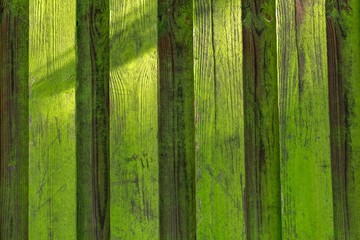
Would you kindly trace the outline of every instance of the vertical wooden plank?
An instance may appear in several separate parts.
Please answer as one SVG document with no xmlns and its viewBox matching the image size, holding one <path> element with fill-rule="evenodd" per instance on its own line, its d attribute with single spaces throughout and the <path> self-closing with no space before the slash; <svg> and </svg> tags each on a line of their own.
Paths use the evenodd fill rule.
<svg viewBox="0 0 360 240">
<path fill-rule="evenodd" d="M 351 0 L 343 0 L 337 1 L 331 0 L 327 0 L 327 31 L 329 94 L 331 139 L 332 173 L 334 212 L 334 219 L 335 235 L 336 239 L 357 239 L 360 235 L 360 190 L 358 186 L 360 186 L 360 138 L 358 137 L 360 133 L 360 98 L 358 93 L 360 92 L 360 84 L 359 80 L 360 72 L 360 5 L 359 1 Z"/>
<path fill-rule="evenodd" d="M 298 0 L 291 3 L 285 0 L 277 0 L 278 50 L 279 107 L 280 145 L 282 196 L 282 234 L 284 239 L 334 239 L 331 178 L 330 137 L 328 94 L 326 43 L 325 0 Z"/>
<path fill-rule="evenodd" d="M 29 65 L 28 44 L 29 22 L 28 18 L 29 14 L 29 0 L 0 0 L 0 239 L 28 239 L 28 159 L 29 155 L 28 144 L 29 139 L 28 104 L 28 87 Z"/>
<path fill-rule="evenodd" d="M 275 4 L 275 0 L 243 0 L 242 4 L 243 34 L 243 59 L 244 93 L 244 110 L 245 132 L 246 139 L 245 144 L 246 180 L 246 211 L 247 235 L 248 239 L 281 239 L 281 215 L 279 142 L 278 106 L 277 73 L 276 32 L 276 25 Z"/>
<path fill-rule="evenodd" d="M 58 1 L 30 0 L 30 80 L 30 94 L 29 98 L 30 110 L 30 188 L 29 235 L 31 239 L 74 239 L 76 231 L 75 178 L 75 110 L 75 51 L 74 47 L 75 25 L 75 2 L 70 0 Z"/>
<path fill-rule="evenodd" d="M 216 1 L 202 0 L 195 1 L 194 22 L 195 95 L 196 119 L 196 156 L 197 232 L 197 238 L 202 239 L 246 239 L 245 226 L 244 192 L 245 184 L 244 135 L 243 94 L 242 61 L 242 42 L 241 1 L 235 0 L 226 1 L 222 0 Z"/>
<path fill-rule="evenodd" d="M 111 189 L 111 239 L 149 239 L 154 240 L 159 238 L 158 177 L 158 149 L 157 132 L 158 128 L 157 117 L 158 110 L 157 103 L 158 90 L 157 67 L 157 2 L 150 0 L 127 0 L 123 1 L 111 0 L 110 5 L 110 69 L 110 151 L 111 173 L 110 179 Z"/>
<path fill-rule="evenodd" d="M 195 153 L 194 130 L 194 82 L 193 59 L 193 37 L 192 33 L 193 19 L 193 2 L 189 0 L 158 0 L 158 7 L 159 22 L 158 31 L 159 73 L 159 154 L 159 160 L 160 220 L 160 239 L 196 239 L 195 178 Z"/>
<path fill-rule="evenodd" d="M 109 158 L 109 63 L 110 59 L 109 50 L 109 1 L 85 0 L 76 0 L 76 67 L 77 71 L 76 84 L 76 152 L 77 174 L 77 239 L 110 239 L 110 186 L 109 181 L 110 177 Z"/>
</svg>

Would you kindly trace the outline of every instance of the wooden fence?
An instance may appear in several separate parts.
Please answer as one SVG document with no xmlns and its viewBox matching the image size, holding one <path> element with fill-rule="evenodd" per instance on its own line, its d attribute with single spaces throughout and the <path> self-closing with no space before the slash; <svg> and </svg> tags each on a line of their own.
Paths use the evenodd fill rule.
<svg viewBox="0 0 360 240">
<path fill-rule="evenodd" d="M 354 0 L 78 0 L 0 0 L 0 134 L 1 138 L 0 181 L 0 240 L 85 239 L 141 240 L 152 239 L 301 239 L 305 240 L 346 239 L 360 240 L 360 1 Z"/>
</svg>

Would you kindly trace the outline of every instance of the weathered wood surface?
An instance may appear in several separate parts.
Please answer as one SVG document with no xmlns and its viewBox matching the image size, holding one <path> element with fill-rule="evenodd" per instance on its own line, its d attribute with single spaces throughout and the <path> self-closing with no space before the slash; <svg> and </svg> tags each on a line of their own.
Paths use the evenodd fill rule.
<svg viewBox="0 0 360 240">
<path fill-rule="evenodd" d="M 104 0 L 0 0 L 0 239 L 276 239 L 357 239 L 360 234 L 360 121 L 360 80 L 360 2 L 355 0 L 216 0 L 157 0 Z"/>
<path fill-rule="evenodd" d="M 155 240 L 159 238 L 159 214 L 158 201 L 159 197 L 158 168 L 158 144 L 157 140 L 158 122 L 158 105 L 157 36 L 157 2 L 150 0 L 129 0 L 121 1 L 113 0 L 109 2 L 111 7 L 110 26 L 110 69 L 110 127 L 111 189 L 111 239 L 148 239 Z"/>
<path fill-rule="evenodd" d="M 159 83 L 159 139 L 159 160 L 160 232 L 160 239 L 195 239 L 196 235 L 195 182 L 195 154 L 194 131 L 194 89 L 193 52 L 193 39 L 192 35 L 193 17 L 193 2 L 189 0 L 158 0 L 158 7 L 159 23 L 158 30 Z"/>
<path fill-rule="evenodd" d="M 334 239 L 333 220 L 333 210 L 331 178 L 330 135 L 328 97 L 327 66 L 325 4 L 324 0 L 300 1 L 290 2 L 286 0 L 277 0 L 277 21 L 279 101 L 280 154 L 281 165 L 282 235 L 283 239 Z"/>
<path fill-rule="evenodd" d="M 331 132 L 332 178 L 333 187 L 334 215 L 334 221 L 335 239 L 357 239 L 360 235 L 360 160 L 360 140 L 359 136 L 360 132 L 360 83 L 359 79 L 360 75 L 360 6 L 359 1 L 351 0 L 352 1 L 344 0 L 338 1 L 326 0 L 327 24 L 328 68 L 330 118 Z"/>
<path fill-rule="evenodd" d="M 195 103 L 196 113 L 195 117 L 196 131 L 196 163 L 197 239 L 224 239 L 246 239 L 244 198 L 245 190 L 244 118 L 243 111 L 242 40 L 241 1 L 227 0 L 213 1 L 206 0 L 202 1 L 195 1 L 194 18 L 194 55 L 195 89 Z"/>
<path fill-rule="evenodd" d="M 75 57 L 74 41 L 75 33 L 75 2 L 68 0 L 60 1 L 30 0 L 30 32 L 29 36 L 30 46 L 30 75 L 29 79 L 30 129 L 30 180 L 29 199 L 30 203 L 29 210 L 29 239 L 75 239 L 76 233 L 76 221 L 75 162 Z"/>
<path fill-rule="evenodd" d="M 109 39 L 109 23 L 110 13 L 108 0 L 103 1 L 93 0 L 77 0 L 76 3 L 76 77 L 76 154 L 77 176 L 77 239 L 82 239 L 86 240 L 95 239 L 110 239 L 110 184 L 109 123 L 109 68 L 110 64 Z"/>
<path fill-rule="evenodd" d="M 29 63 L 28 46 L 29 42 L 28 35 L 29 31 L 28 10 L 29 4 L 28 0 L 11 1 L 9 0 L 0 0 L 0 239 L 28 239 L 28 175 L 29 153 L 28 146 L 29 142 L 28 123 L 28 89 Z"/>
<path fill-rule="evenodd" d="M 279 134 L 277 76 L 276 20 L 274 0 L 245 0 L 242 2 L 243 36 L 243 55 L 244 99 L 245 144 L 246 180 L 246 212 L 247 234 L 248 239 L 281 239 L 281 213 L 279 157 Z"/>
</svg>

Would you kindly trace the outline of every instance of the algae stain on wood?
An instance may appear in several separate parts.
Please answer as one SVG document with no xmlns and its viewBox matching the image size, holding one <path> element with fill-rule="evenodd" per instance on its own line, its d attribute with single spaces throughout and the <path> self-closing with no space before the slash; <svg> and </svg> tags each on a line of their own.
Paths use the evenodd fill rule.
<svg viewBox="0 0 360 240">
<path fill-rule="evenodd" d="M 159 239 L 158 176 L 158 142 L 157 137 L 158 125 L 157 121 L 158 111 L 157 101 L 158 91 L 157 48 L 157 2 L 150 0 L 130 0 L 120 1 L 110 0 L 111 13 L 110 18 L 110 35 L 111 41 L 110 48 L 111 52 L 110 57 L 110 153 L 111 169 L 110 173 L 111 195 L 111 239 Z"/>
<path fill-rule="evenodd" d="M 76 3 L 76 77 L 76 152 L 77 174 L 77 239 L 110 239 L 110 191 L 109 124 L 109 67 L 110 63 L 109 40 L 109 19 L 110 15 L 109 6 L 109 1 L 85 0 L 78 0 Z"/>
<path fill-rule="evenodd" d="M 29 239 L 76 239 L 76 199 L 75 184 L 76 180 L 75 143 L 75 64 L 68 64 L 74 62 L 75 56 L 74 40 L 75 34 L 75 2 L 67 0 L 61 1 L 30 0 L 30 76 L 29 80 L 30 128 L 30 188 L 29 199 L 30 203 L 29 210 Z"/>
<path fill-rule="evenodd" d="M 13 0 L 1 0 L 0 3 L 0 239 L 28 239 L 28 164 L 29 150 L 28 146 L 29 140 L 28 104 L 29 48 L 29 42 L 28 38 L 29 28 L 29 2 L 25 0 L 11 1 Z"/>
<path fill-rule="evenodd" d="M 245 133 L 246 139 L 245 143 L 246 181 L 246 212 L 247 234 L 247 239 L 281 239 L 281 212 L 279 158 L 279 139 L 277 73 L 276 30 L 275 0 L 265 0 L 249 1 L 245 0 L 242 2 L 243 36 L 243 59 L 244 93 L 244 109 Z"/>
<path fill-rule="evenodd" d="M 195 161 L 194 124 L 194 83 L 193 60 L 193 40 L 192 36 L 193 18 L 193 2 L 189 0 L 158 1 L 158 46 L 159 68 L 159 135 L 159 158 L 160 234 L 160 239 L 196 239 L 195 181 Z"/>
<path fill-rule="evenodd" d="M 194 1 L 194 63 L 195 81 L 196 163 L 197 239 L 221 239 L 225 236 L 229 239 L 246 239 L 244 198 L 245 190 L 244 116 L 243 109 L 242 45 L 241 1 L 207 1 Z"/>
<path fill-rule="evenodd" d="M 360 77 L 360 32 L 359 28 L 360 20 L 360 6 L 359 1 L 350 1 L 344 0 L 340 1 L 326 0 L 327 20 L 327 31 L 329 95 L 331 134 L 332 174 L 334 210 L 334 217 L 335 239 L 356 239 L 360 234 L 360 191 L 357 186 L 360 184 L 360 141 L 358 135 L 360 134 L 359 121 L 360 112 L 358 91 L 360 93 L 359 75 Z"/>
<path fill-rule="evenodd" d="M 281 175 L 282 219 L 282 238 L 287 239 L 334 239 L 331 177 L 329 109 L 327 100 L 328 94 L 326 43 L 325 1 L 320 0 L 306 1 L 297 1 L 293 3 L 283 0 L 277 0 L 278 70 L 279 92 L 279 114 Z"/>
</svg>

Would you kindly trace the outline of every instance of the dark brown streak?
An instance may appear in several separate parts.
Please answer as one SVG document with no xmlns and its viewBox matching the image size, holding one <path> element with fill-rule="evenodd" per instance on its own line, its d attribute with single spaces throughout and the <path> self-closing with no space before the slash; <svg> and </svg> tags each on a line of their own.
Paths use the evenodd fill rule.
<svg viewBox="0 0 360 240">
<path fill-rule="evenodd" d="M 179 192 L 178 185 L 180 180 L 178 174 L 178 159 L 176 155 L 177 150 L 177 146 L 176 141 L 178 139 L 177 134 L 178 129 L 176 127 L 176 121 L 178 121 L 177 111 L 177 107 L 172 106 L 173 117 L 172 124 L 172 128 L 173 136 L 172 141 L 173 153 L 173 168 L 174 190 L 173 192 L 175 200 L 175 203 L 172 211 L 174 211 L 175 215 L 173 219 L 174 223 L 175 230 L 177 237 L 180 237 L 180 230 L 179 226 L 180 222 L 179 215 L 180 208 L 179 203 L 178 190 Z M 168 17 L 169 17 L 169 27 L 166 38 L 169 42 L 169 46 L 166 46 L 166 52 L 168 52 L 170 56 L 171 64 L 171 70 L 172 92 L 171 90 L 172 96 L 172 101 L 178 100 L 176 96 L 178 85 L 176 81 L 175 52 L 174 30 L 175 20 L 175 0 L 171 1 L 171 12 Z"/>
<path fill-rule="evenodd" d="M 27 85 L 28 77 L 28 71 L 18 69 L 20 65 L 28 65 L 28 12 L 19 9 L 28 7 L 28 2 L 18 2 L 10 3 L 17 8 L 9 9 L 10 4 L 5 4 L 5 0 L 0 2 L 0 138 L 1 142 L 0 147 L 0 239 L 28 239 L 28 220 L 27 216 L 28 208 L 28 193 L 27 182 L 22 182 L 28 178 L 28 128 L 28 89 Z M 17 18 L 20 13 L 24 15 L 24 19 L 22 22 Z M 16 162 L 14 166 L 12 162 Z"/>
<path fill-rule="evenodd" d="M 305 13 L 303 7 L 302 0 L 294 0 L 295 2 L 295 27 L 296 37 L 295 35 L 296 43 L 297 61 L 298 81 L 298 93 L 299 103 L 301 102 L 301 98 L 303 91 L 304 84 L 303 73 L 304 69 L 303 71 L 304 62 L 303 53 L 299 51 L 299 43 L 298 28 L 300 25 L 303 17 Z"/>
<path fill-rule="evenodd" d="M 174 219 L 175 230 L 177 237 L 181 236 L 179 225 L 180 223 L 179 215 L 180 207 L 178 192 L 179 192 L 179 183 L 180 181 L 178 171 L 179 173 L 178 166 L 178 156 L 176 156 L 177 151 L 182 148 L 176 144 L 178 137 L 177 131 L 180 131 L 176 126 L 176 122 L 178 121 L 177 108 L 173 106 L 172 110 L 173 112 L 173 119 L 172 123 L 173 133 L 173 162 L 173 167 L 174 187 L 175 191 L 174 192 L 175 203 L 173 207 L 175 208 L 174 211 L 176 217 Z M 176 94 L 178 86 L 175 75 L 176 74 L 175 65 L 175 60 L 174 53 L 175 55 L 174 43 L 172 34 L 170 34 L 169 38 L 170 44 L 171 64 L 172 70 L 172 74 L 171 72 L 173 86 L 172 97 L 172 101 L 178 101 Z M 170 33 L 173 29 L 174 5 L 172 7 L 172 14 L 170 20 Z"/>
<path fill-rule="evenodd" d="M 251 239 L 252 232 L 251 229 L 256 226 L 251 226 L 251 214 L 253 207 L 251 203 L 253 194 L 253 183 L 252 179 L 253 171 L 253 165 L 251 162 L 252 156 L 255 156 L 255 151 L 253 131 L 254 129 L 250 126 L 248 121 L 253 118 L 254 110 L 253 105 L 246 101 L 244 101 L 244 112 L 251 111 L 251 114 L 245 114 L 245 133 L 247 137 L 247 141 L 245 143 L 245 181 L 244 202 L 244 207 L 245 209 L 244 214 L 246 233 L 247 239 Z M 255 70 L 256 66 L 256 61 L 252 58 L 255 58 L 254 49 L 255 44 L 253 39 L 254 35 L 252 30 L 253 26 L 253 21 L 250 26 L 243 26 L 243 52 L 244 58 L 243 63 L 244 73 L 249 73 L 244 76 L 244 98 L 247 99 L 251 99 L 246 97 L 245 96 L 251 95 L 252 101 L 255 101 L 254 86 L 250 83 L 253 77 L 249 75 L 252 74 L 256 74 Z M 249 10 L 243 10 L 243 16 L 245 16 Z M 254 76 L 254 84 L 256 80 Z"/>
<path fill-rule="evenodd" d="M 92 146 L 91 161 L 91 166 L 92 172 L 91 176 L 92 208 L 92 215 L 93 237 L 96 239 L 107 239 L 109 236 L 109 229 L 107 229 L 108 219 L 109 186 L 108 165 L 108 144 L 109 130 L 108 126 L 109 116 L 109 101 L 107 69 L 108 63 L 106 57 L 109 57 L 108 48 L 109 41 L 102 41 L 103 33 L 108 34 L 107 30 L 109 26 L 105 25 L 102 29 L 97 29 L 96 21 L 98 17 L 108 13 L 104 11 L 101 11 L 95 2 L 90 1 L 86 19 L 89 21 L 88 29 L 90 41 L 90 52 L 91 76 L 91 96 L 90 96 L 92 108 L 91 113 L 92 124 L 91 133 L 92 137 L 91 142 Z M 98 54 L 98 48 L 106 49 Z M 100 149 L 99 146 L 102 146 L 105 150 Z M 100 61 L 104 66 L 99 65 Z"/>
<path fill-rule="evenodd" d="M 214 82 L 213 80 L 214 88 L 214 94 L 213 92 L 214 100 L 215 104 L 218 102 L 217 99 L 217 80 L 216 65 L 217 67 L 216 58 L 215 40 L 214 25 L 214 1 L 216 0 L 212 0 L 211 3 L 211 27 L 212 35 L 211 33 L 212 41 L 212 45 L 211 43 L 213 54 L 213 68 Z M 217 106 L 215 105 L 215 113 L 214 120 L 215 130 L 216 132 L 217 120 Z"/>
<path fill-rule="evenodd" d="M 97 127 L 96 120 L 96 110 L 94 106 L 96 103 L 96 80 L 97 76 L 96 59 L 96 48 L 94 42 L 94 35 L 93 28 L 94 24 L 93 19 L 93 4 L 90 4 L 90 7 L 88 16 L 89 20 L 90 48 L 90 60 L 92 72 L 91 74 L 92 90 L 91 88 L 92 95 L 91 93 L 92 111 L 92 140 L 91 138 L 92 144 L 92 196 L 93 200 L 92 202 L 93 208 L 92 210 L 93 218 L 95 221 L 94 230 L 94 234 L 96 239 L 101 239 L 99 235 L 98 225 L 97 212 L 100 208 L 98 199 L 97 182 L 98 175 L 97 174 L 98 163 L 97 148 L 96 144 L 97 144 L 96 134 L 97 130 L 96 125 Z"/>
<path fill-rule="evenodd" d="M 349 152 L 349 125 L 348 121 L 349 117 L 349 109 L 347 97 L 343 84 L 343 77 L 339 68 L 342 61 L 341 58 L 340 40 L 342 33 L 337 19 L 333 19 L 328 16 L 327 21 L 328 74 L 329 88 L 330 135 L 331 147 L 332 171 L 333 193 L 334 214 L 335 222 L 334 220 L 335 229 L 343 229 L 343 236 L 338 235 L 348 240 L 349 234 L 349 218 L 347 192 L 348 150 Z M 339 2 L 337 1 L 337 7 L 339 7 Z"/>
</svg>

